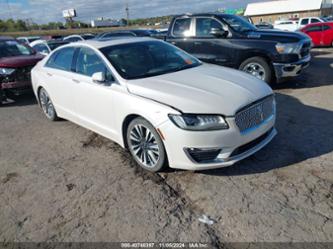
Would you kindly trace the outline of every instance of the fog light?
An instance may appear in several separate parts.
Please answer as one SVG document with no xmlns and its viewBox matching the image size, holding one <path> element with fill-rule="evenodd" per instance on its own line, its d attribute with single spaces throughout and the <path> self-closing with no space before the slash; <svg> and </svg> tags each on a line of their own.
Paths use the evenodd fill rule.
<svg viewBox="0 0 333 249">
<path fill-rule="evenodd" d="M 194 148 L 186 148 L 185 150 L 189 157 L 194 161 L 198 163 L 211 162 L 215 160 L 222 150 L 223 149 L 202 148 L 204 149 Z"/>
</svg>

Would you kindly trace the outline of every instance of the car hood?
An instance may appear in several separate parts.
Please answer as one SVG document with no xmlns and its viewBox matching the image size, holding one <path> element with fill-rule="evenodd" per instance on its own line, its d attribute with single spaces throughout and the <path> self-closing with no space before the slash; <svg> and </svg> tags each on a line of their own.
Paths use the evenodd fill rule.
<svg viewBox="0 0 333 249">
<path fill-rule="evenodd" d="M 33 54 L 35 55 L 26 55 L 18 56 L 6 57 L 0 58 L 0 67 L 12 68 L 28 66 L 32 66 L 36 64 L 38 62 L 43 59 L 43 56 L 38 54 Z"/>
<path fill-rule="evenodd" d="M 273 93 L 271 88 L 264 82 L 242 72 L 232 69 L 214 65 L 204 64 L 201 66 L 176 72 L 153 77 L 128 81 L 127 86 L 130 93 L 144 97 L 168 105 L 185 113 L 212 114 L 222 114 L 228 116 L 232 116 L 241 108 L 257 100 Z"/>
<path fill-rule="evenodd" d="M 277 42 L 284 43 L 291 43 L 298 42 L 302 40 L 309 40 L 309 37 L 299 32 L 290 32 L 275 30 L 255 30 L 257 31 L 252 31 L 247 34 L 247 37 L 251 39 L 251 38 L 255 39 L 268 40 L 272 41 L 273 40 Z"/>
</svg>

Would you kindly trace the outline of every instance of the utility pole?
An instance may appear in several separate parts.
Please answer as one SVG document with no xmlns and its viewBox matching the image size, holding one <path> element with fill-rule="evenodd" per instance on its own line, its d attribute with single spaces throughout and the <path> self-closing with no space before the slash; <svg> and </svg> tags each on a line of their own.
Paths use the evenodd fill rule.
<svg viewBox="0 0 333 249">
<path fill-rule="evenodd" d="M 127 27 L 129 24 L 129 5 L 127 0 L 126 5 L 125 12 L 126 10 L 126 15 Z"/>
</svg>

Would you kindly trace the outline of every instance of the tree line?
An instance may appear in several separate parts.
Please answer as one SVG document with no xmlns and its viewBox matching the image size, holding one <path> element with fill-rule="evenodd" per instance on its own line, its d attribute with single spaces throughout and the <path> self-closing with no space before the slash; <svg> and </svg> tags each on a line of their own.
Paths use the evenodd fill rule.
<svg viewBox="0 0 333 249">
<path fill-rule="evenodd" d="M 21 31 L 42 30 L 55 30 L 71 28 L 89 28 L 90 24 L 78 21 L 68 22 L 64 23 L 60 22 L 50 22 L 46 24 L 38 24 L 28 20 L 22 20 L 20 19 L 16 20 L 12 19 L 2 20 L 0 18 L 0 32 L 17 32 Z M 163 16 L 161 17 L 141 18 L 137 19 L 133 19 L 129 20 L 128 25 L 132 26 L 136 25 L 141 26 L 158 25 L 156 24 L 164 25 L 169 23 L 172 17 L 173 16 Z M 126 19 L 122 19 L 123 23 L 127 23 Z"/>
</svg>

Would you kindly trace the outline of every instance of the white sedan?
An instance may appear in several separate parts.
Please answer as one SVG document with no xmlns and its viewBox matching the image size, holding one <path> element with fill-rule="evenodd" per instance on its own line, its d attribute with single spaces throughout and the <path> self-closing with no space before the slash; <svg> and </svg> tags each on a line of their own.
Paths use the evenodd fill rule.
<svg viewBox="0 0 333 249">
<path fill-rule="evenodd" d="M 108 41 L 88 41 L 69 44 L 55 50 L 32 70 L 32 79 L 34 92 L 47 118 L 54 121 L 60 117 L 76 123 L 116 142 L 129 150 L 136 162 L 145 169 L 157 172 L 167 165 L 171 167 L 192 170 L 208 169 L 228 166 L 251 155 L 268 144 L 277 133 L 274 127 L 275 121 L 275 102 L 272 90 L 266 83 L 242 72 L 214 65 L 205 64 L 183 51 L 165 42 L 148 38 L 133 38 Z"/>
</svg>

